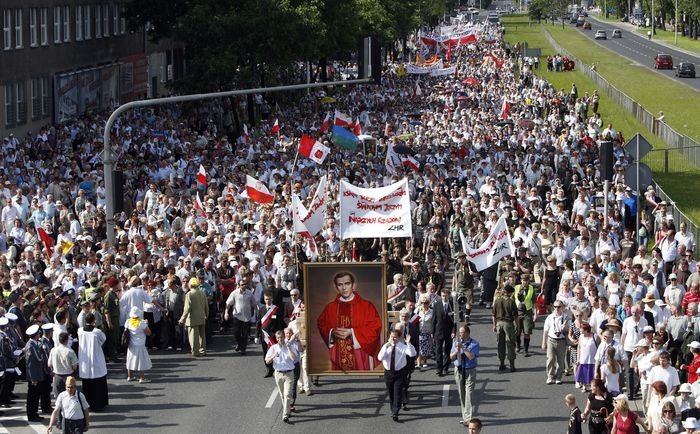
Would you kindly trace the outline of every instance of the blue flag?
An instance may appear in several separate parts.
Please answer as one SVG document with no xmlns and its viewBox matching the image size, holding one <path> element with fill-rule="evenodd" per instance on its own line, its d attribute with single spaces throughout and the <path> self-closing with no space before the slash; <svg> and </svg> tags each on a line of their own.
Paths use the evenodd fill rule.
<svg viewBox="0 0 700 434">
<path fill-rule="evenodd" d="M 344 128 L 340 126 L 334 125 L 332 129 L 332 141 L 337 144 L 346 149 L 353 151 L 357 148 L 359 141 L 358 137 L 351 132 Z"/>
</svg>

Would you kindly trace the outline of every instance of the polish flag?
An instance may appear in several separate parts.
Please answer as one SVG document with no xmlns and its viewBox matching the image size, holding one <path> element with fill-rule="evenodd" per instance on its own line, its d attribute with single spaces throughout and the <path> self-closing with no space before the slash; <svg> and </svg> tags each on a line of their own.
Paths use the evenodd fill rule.
<svg viewBox="0 0 700 434">
<path fill-rule="evenodd" d="M 408 321 L 417 326 L 419 326 L 418 325 L 420 321 L 420 316 L 417 314 L 419 313 L 415 313 L 411 319 Z"/>
<path fill-rule="evenodd" d="M 199 211 L 201 216 L 205 218 L 206 218 L 205 208 L 204 207 L 198 192 L 197 193 L 196 200 L 194 206 L 195 209 Z"/>
<path fill-rule="evenodd" d="M 412 169 L 417 172 L 419 171 L 419 164 L 417 160 L 411 156 L 404 156 L 402 160 L 402 164 L 404 167 L 408 167 Z"/>
<path fill-rule="evenodd" d="M 331 124 L 330 114 L 326 114 L 326 116 L 320 128 L 320 133 L 322 134 L 328 131 L 329 131 Z"/>
<path fill-rule="evenodd" d="M 279 134 L 280 128 L 279 124 L 278 119 L 276 119 L 270 132 L 271 135 Z"/>
<path fill-rule="evenodd" d="M 260 181 L 254 178 L 249 175 L 246 175 L 246 190 L 249 198 L 255 202 L 263 204 L 273 203 L 274 199 L 274 195 L 270 193 L 267 187 Z"/>
<path fill-rule="evenodd" d="M 43 243 L 47 253 L 48 257 L 51 258 L 52 254 L 53 240 L 48 234 L 42 226 L 35 224 L 35 228 L 39 237 Z"/>
<path fill-rule="evenodd" d="M 385 124 L 385 128 L 384 133 L 385 137 L 388 137 L 391 131 L 389 122 L 386 122 Z"/>
<path fill-rule="evenodd" d="M 267 331 L 263 330 L 262 331 L 263 337 L 268 347 L 271 347 L 275 345 L 276 343 L 275 339 L 271 337 Z"/>
<path fill-rule="evenodd" d="M 247 125 L 245 124 L 243 126 L 243 130 L 245 144 L 250 142 L 250 136 L 248 132 Z"/>
<path fill-rule="evenodd" d="M 362 129 L 360 120 L 358 118 L 355 123 L 352 127 L 353 133 L 357 136 L 361 135 L 362 133 Z"/>
<path fill-rule="evenodd" d="M 338 126 L 350 127 L 352 123 L 352 118 L 345 114 L 337 110 L 335 110 L 334 124 Z"/>
<path fill-rule="evenodd" d="M 499 114 L 499 119 L 503 120 L 507 120 L 510 109 L 510 104 L 507 99 L 508 98 L 504 97 L 500 113 Z"/>
<path fill-rule="evenodd" d="M 200 164 L 199 169 L 197 175 L 197 181 L 201 184 L 206 186 L 207 182 L 206 172 L 203 166 L 203 165 Z"/>
</svg>

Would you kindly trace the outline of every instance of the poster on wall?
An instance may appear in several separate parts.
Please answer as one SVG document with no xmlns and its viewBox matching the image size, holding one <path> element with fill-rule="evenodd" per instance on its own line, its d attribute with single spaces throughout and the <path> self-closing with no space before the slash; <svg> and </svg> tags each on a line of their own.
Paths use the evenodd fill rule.
<svg viewBox="0 0 700 434">
<path fill-rule="evenodd" d="M 114 108 L 119 105 L 119 65 L 111 65 L 101 69 L 101 83 L 102 87 L 101 92 L 101 100 L 100 107 L 103 109 Z"/>
<path fill-rule="evenodd" d="M 55 75 L 55 92 L 54 105 L 55 121 L 58 123 L 64 122 L 78 115 L 79 111 L 78 103 L 79 101 L 79 90 L 78 75 L 74 73 Z"/>
<path fill-rule="evenodd" d="M 78 109 L 80 113 L 92 112 L 98 110 L 100 106 L 101 75 L 99 69 L 92 69 L 80 72 L 80 77 L 79 81 L 80 85 L 79 93 L 80 97 Z"/>
<path fill-rule="evenodd" d="M 383 373 L 382 365 L 377 358 L 381 346 L 386 340 L 387 327 L 385 263 L 359 263 L 304 263 L 304 276 L 305 312 L 307 336 L 308 368 L 309 375 L 377 375 Z"/>
<path fill-rule="evenodd" d="M 144 54 L 136 54 L 118 59 L 121 65 L 120 72 L 120 84 L 121 100 L 125 102 L 145 97 L 147 92 L 148 78 L 148 57 Z"/>
</svg>

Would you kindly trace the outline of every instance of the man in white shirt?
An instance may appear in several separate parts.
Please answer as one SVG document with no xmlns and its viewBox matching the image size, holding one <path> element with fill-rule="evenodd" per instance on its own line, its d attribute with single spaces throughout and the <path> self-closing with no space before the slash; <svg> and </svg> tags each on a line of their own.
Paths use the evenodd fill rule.
<svg viewBox="0 0 700 434">
<path fill-rule="evenodd" d="M 277 344 L 270 346 L 265 356 L 265 362 L 272 365 L 274 369 L 274 376 L 277 387 L 283 402 L 283 422 L 289 423 L 291 407 L 295 363 L 300 360 L 300 355 L 296 346 L 285 341 L 285 331 L 279 330 L 276 333 Z"/>
<path fill-rule="evenodd" d="M 670 354 L 666 351 L 661 351 L 659 354 L 660 365 L 653 367 L 650 371 L 648 377 L 650 385 L 657 381 L 663 381 L 667 387 L 667 396 L 673 396 L 680 385 L 678 371 L 674 367 L 670 365 Z"/>
<path fill-rule="evenodd" d="M 566 357 L 567 335 L 569 330 L 570 322 L 567 315 L 564 314 L 564 305 L 559 299 L 553 303 L 555 311 L 546 318 L 543 329 L 543 335 L 541 348 L 546 351 L 547 359 L 546 363 L 547 377 L 546 384 L 562 384 L 562 378 Z"/>
<path fill-rule="evenodd" d="M 603 339 L 599 345 L 595 355 L 595 378 L 600 378 L 599 371 L 600 366 L 606 364 L 606 353 L 608 348 L 611 347 L 615 348 L 615 359 L 622 364 L 626 361 L 626 354 L 620 343 L 614 339 L 614 332 L 611 328 L 606 328 L 602 335 Z M 619 321 L 613 319 L 608 322 L 608 327 L 612 325 L 615 326 L 620 327 Z M 624 375 L 621 371 L 620 376 Z"/>
<path fill-rule="evenodd" d="M 391 331 L 390 337 L 388 342 L 382 346 L 378 354 L 378 360 L 382 362 L 385 370 L 384 377 L 390 400 L 391 405 L 392 419 L 398 421 L 399 410 L 402 402 L 402 393 L 406 379 L 407 371 L 407 356 L 411 357 L 415 357 L 417 353 L 416 350 L 410 342 L 411 334 L 406 334 L 405 343 L 400 343 L 401 331 L 395 329 Z"/>
<path fill-rule="evenodd" d="M 636 343 L 641 339 L 642 339 L 645 328 L 649 327 L 647 321 L 642 315 L 642 313 L 638 306 L 634 305 L 631 309 L 632 315 L 624 320 L 622 327 L 621 343 L 626 354 L 628 363 L 632 360 L 632 353 L 634 352 Z M 627 366 L 628 372 L 628 377 L 627 390 L 629 396 L 634 396 L 635 384 L 634 371 Z"/>
</svg>

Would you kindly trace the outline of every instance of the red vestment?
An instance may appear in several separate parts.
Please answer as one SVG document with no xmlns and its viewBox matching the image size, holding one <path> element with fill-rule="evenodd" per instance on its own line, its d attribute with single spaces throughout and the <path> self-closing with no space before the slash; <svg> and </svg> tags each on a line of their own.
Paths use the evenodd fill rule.
<svg viewBox="0 0 700 434">
<path fill-rule="evenodd" d="M 381 345 L 380 340 L 382 321 L 374 305 L 355 293 L 351 301 L 342 301 L 339 295 L 325 307 L 317 320 L 317 325 L 321 336 L 329 349 L 329 355 L 333 370 L 372 370 L 379 365 L 377 355 Z M 352 336 L 346 339 L 339 339 L 331 335 L 335 328 L 345 328 L 352 329 L 356 340 L 359 344 L 359 348 L 354 348 L 354 342 Z"/>
</svg>

